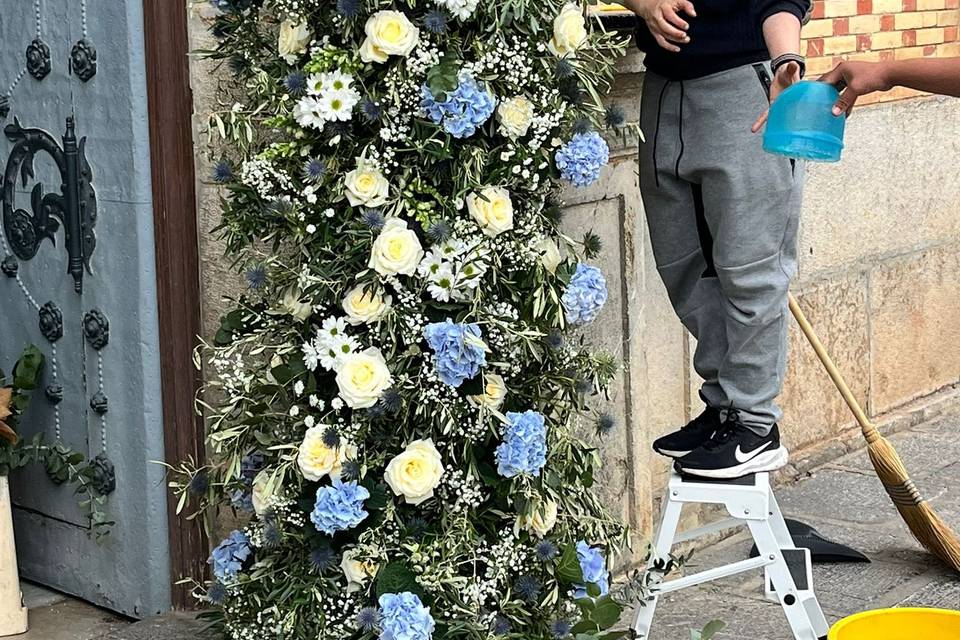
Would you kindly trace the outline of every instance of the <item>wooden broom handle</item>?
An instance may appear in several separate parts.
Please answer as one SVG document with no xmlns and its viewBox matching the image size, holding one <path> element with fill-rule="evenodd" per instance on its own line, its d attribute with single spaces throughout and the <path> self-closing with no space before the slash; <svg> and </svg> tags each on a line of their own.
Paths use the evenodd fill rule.
<svg viewBox="0 0 960 640">
<path fill-rule="evenodd" d="M 878 436 L 878 431 L 862 408 L 850 389 L 808 320 L 801 309 L 798 302 L 791 292 L 789 295 L 789 307 L 804 334 L 816 353 L 821 362 L 849 408 L 854 415 L 863 433 L 869 440 Z"/>
</svg>

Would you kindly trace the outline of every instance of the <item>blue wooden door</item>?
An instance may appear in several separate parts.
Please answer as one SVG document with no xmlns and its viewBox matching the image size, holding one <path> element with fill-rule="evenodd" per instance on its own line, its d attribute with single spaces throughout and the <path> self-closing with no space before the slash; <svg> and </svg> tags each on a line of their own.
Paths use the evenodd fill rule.
<svg viewBox="0 0 960 640">
<path fill-rule="evenodd" d="M 144 61 L 142 5 L 136 0 L 8 0 L 0 4 L 0 108 L 0 128 L 0 171 L 4 171 L 5 206 L 0 239 L 0 368 L 8 368 L 25 344 L 36 344 L 47 357 L 42 392 L 36 395 L 22 426 L 27 437 L 40 432 L 49 442 L 61 441 L 114 473 L 115 487 L 110 491 L 106 509 L 115 524 L 105 538 L 95 540 L 87 515 L 69 486 L 53 484 L 43 469 L 28 468 L 11 477 L 19 563 L 24 577 L 138 618 L 169 609 L 171 585 L 163 467 L 154 462 L 164 459 L 160 387 L 155 264 Z M 77 165 L 82 184 L 78 187 L 63 175 L 71 162 Z M 67 119 L 71 119 L 78 150 L 65 154 L 72 146 Z M 31 164 L 25 140 L 38 148 Z"/>
</svg>

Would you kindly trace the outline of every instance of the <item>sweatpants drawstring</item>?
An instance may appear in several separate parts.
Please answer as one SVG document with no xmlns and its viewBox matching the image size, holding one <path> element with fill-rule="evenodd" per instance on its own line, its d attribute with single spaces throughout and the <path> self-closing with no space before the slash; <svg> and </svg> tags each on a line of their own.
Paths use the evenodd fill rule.
<svg viewBox="0 0 960 640">
<path fill-rule="evenodd" d="M 660 186 L 658 162 L 658 146 L 662 112 L 664 98 L 667 90 L 674 81 L 667 79 L 664 84 L 659 95 L 653 145 L 653 165 L 656 187 Z M 678 130 L 679 136 L 679 151 L 675 163 L 675 176 L 679 180 L 679 165 L 684 153 L 685 144 L 683 137 L 683 108 L 685 88 L 683 80 L 679 81 L 680 90 Z"/>
</svg>

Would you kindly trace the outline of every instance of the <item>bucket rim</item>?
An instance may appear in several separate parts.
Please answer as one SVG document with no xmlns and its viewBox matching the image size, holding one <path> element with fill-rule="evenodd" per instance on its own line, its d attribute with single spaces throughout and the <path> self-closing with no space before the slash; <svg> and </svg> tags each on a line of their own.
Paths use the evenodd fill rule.
<svg viewBox="0 0 960 640">
<path fill-rule="evenodd" d="M 846 627 L 860 620 L 880 616 L 894 614 L 929 613 L 940 614 L 960 619 L 960 610 L 956 610 L 925 607 L 900 607 L 893 608 L 870 610 L 851 615 L 844 618 L 835 623 L 829 632 L 828 640 L 838 640 L 840 632 Z"/>
</svg>

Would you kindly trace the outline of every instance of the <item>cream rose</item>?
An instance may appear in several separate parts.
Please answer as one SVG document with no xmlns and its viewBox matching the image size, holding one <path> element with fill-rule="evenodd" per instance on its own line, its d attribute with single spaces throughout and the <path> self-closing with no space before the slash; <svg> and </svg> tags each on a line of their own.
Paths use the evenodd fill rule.
<svg viewBox="0 0 960 640">
<path fill-rule="evenodd" d="M 474 404 L 493 409 L 499 409 L 503 402 L 507 393 L 507 388 L 505 382 L 501 376 L 496 374 L 484 374 L 483 378 L 484 382 L 484 390 L 483 394 L 472 396 L 469 398 Z"/>
<path fill-rule="evenodd" d="M 522 529 L 530 532 L 542 538 L 546 536 L 555 525 L 557 520 L 558 506 L 555 501 L 550 500 L 542 504 L 535 506 L 533 512 L 528 516 L 519 516 L 516 523 L 515 530 Z"/>
<path fill-rule="evenodd" d="M 377 292 L 373 291 L 362 285 L 358 285 L 347 293 L 342 302 L 342 306 L 347 315 L 347 322 L 352 325 L 375 322 L 382 318 L 389 309 L 392 302 L 391 295 L 384 296 Z"/>
<path fill-rule="evenodd" d="M 282 311 L 300 321 L 304 321 L 309 318 L 312 313 L 312 305 L 308 302 L 301 300 L 301 292 L 293 286 L 285 291 L 281 303 L 281 307 Z"/>
<path fill-rule="evenodd" d="M 356 559 L 358 554 L 356 550 L 348 550 L 343 555 L 340 566 L 348 582 L 347 591 L 349 593 L 361 590 L 372 577 L 376 575 L 378 568 L 378 564 L 372 560 L 362 562 Z"/>
<path fill-rule="evenodd" d="M 275 488 L 271 486 L 270 472 L 263 470 L 256 475 L 252 484 L 251 499 L 254 511 L 258 516 L 262 515 L 268 506 L 270 500 L 273 495 Z"/>
<path fill-rule="evenodd" d="M 350 408 L 368 408 L 376 404 L 383 392 L 392 385 L 393 381 L 391 374 L 379 349 L 372 347 L 361 352 L 350 354 L 344 357 L 336 378 L 340 396 Z"/>
<path fill-rule="evenodd" d="M 554 31 L 552 39 L 548 43 L 548 47 L 551 52 L 560 57 L 574 56 L 577 50 L 587 41 L 588 35 L 585 20 L 581 10 L 576 4 L 566 3 L 554 21 Z"/>
<path fill-rule="evenodd" d="M 321 424 L 310 428 L 305 432 L 303 440 L 298 449 L 297 464 L 304 478 L 311 481 L 318 481 L 327 476 L 334 478 L 340 478 L 343 463 L 347 460 L 356 456 L 356 447 L 346 442 L 341 442 L 339 446 L 332 448 L 326 446 L 323 435 L 330 426 Z"/>
<path fill-rule="evenodd" d="M 281 22 L 278 38 L 278 51 L 280 56 L 289 64 L 293 64 L 297 61 L 297 57 L 306 52 L 307 47 L 312 39 L 312 35 L 306 22 L 294 23 L 288 20 Z"/>
<path fill-rule="evenodd" d="M 381 232 L 373 243 L 371 255 L 368 265 L 381 275 L 394 275 L 399 274 L 410 275 L 414 273 L 424 254 L 422 247 L 415 233 L 408 228 L 406 221 L 398 218 L 389 218 L 385 224 Z"/>
<path fill-rule="evenodd" d="M 526 97 L 518 96 L 501 101 L 496 114 L 500 125 L 499 129 L 502 134 L 514 140 L 526 135 L 533 118 L 533 105 Z"/>
<path fill-rule="evenodd" d="M 477 221 L 485 235 L 494 237 L 513 228 L 513 206 L 509 191 L 501 187 L 487 186 L 478 193 L 474 192 L 467 196 L 466 202 L 469 213 Z"/>
<path fill-rule="evenodd" d="M 382 206 L 386 203 L 389 195 L 389 183 L 376 166 L 363 158 L 356 158 L 356 168 L 346 174 L 344 181 L 347 199 L 352 206 L 362 206 L 374 208 Z"/>
<path fill-rule="evenodd" d="M 562 257 L 558 246 L 555 241 L 549 238 L 545 238 L 536 245 L 535 250 L 539 257 L 541 263 L 549 273 L 554 274 L 557 268 L 562 261 Z"/>
<path fill-rule="evenodd" d="M 385 474 L 386 481 L 396 495 L 403 496 L 407 504 L 418 505 L 433 496 L 434 490 L 438 485 L 444 473 L 441 456 L 431 439 L 412 441 L 403 452 L 391 460 L 386 469 Z"/>
<path fill-rule="evenodd" d="M 366 38 L 361 46 L 360 52 L 361 58 L 364 62 L 373 62 L 384 63 L 390 55 L 407 57 L 419 42 L 419 30 L 401 11 L 383 10 L 372 15 L 365 24 L 365 30 Z"/>
</svg>

